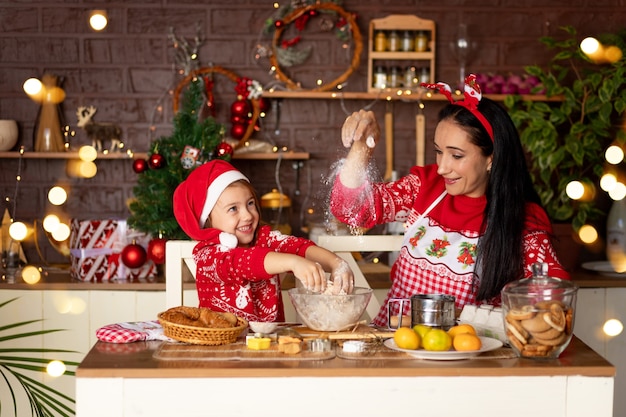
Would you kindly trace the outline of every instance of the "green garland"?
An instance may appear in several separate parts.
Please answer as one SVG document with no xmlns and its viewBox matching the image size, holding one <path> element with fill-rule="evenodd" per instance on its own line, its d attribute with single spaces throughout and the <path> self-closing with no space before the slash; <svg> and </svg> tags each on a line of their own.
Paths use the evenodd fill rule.
<svg viewBox="0 0 626 417">
<path fill-rule="evenodd" d="M 160 154 L 165 159 L 162 167 L 158 169 L 148 169 L 139 174 L 137 185 L 133 189 L 135 198 L 129 206 L 131 213 L 128 222 L 130 227 L 141 232 L 148 233 L 154 237 L 162 237 L 166 239 L 188 239 L 187 235 L 183 232 L 173 215 L 173 206 L 172 199 L 175 188 L 189 175 L 192 170 L 184 168 L 180 159 L 185 146 L 191 146 L 200 150 L 199 161 L 207 161 L 215 158 L 215 148 L 223 140 L 225 128 L 210 117 L 200 120 L 198 112 L 204 101 L 202 80 L 198 78 L 190 83 L 188 88 L 183 94 L 182 108 L 175 116 L 173 121 L 174 129 L 171 136 L 159 138 L 151 143 L 150 154 Z"/>
</svg>

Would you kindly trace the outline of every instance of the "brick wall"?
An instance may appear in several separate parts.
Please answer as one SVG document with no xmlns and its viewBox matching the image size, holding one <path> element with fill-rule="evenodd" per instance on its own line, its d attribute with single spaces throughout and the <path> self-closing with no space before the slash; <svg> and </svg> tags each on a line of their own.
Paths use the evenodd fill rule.
<svg viewBox="0 0 626 417">
<path fill-rule="evenodd" d="M 105 32 L 93 33 L 87 26 L 88 5 L 75 1 L 47 1 L 15 0 L 0 2 L 0 119 L 17 119 L 21 129 L 20 144 L 32 150 L 32 134 L 38 108 L 20 89 L 24 80 L 48 71 L 62 77 L 67 96 L 63 104 L 63 116 L 78 134 L 71 142 L 74 147 L 90 142 L 83 131 L 76 127 L 75 111 L 78 106 L 93 105 L 99 108 L 94 120 L 120 124 L 127 147 L 137 151 L 146 151 L 152 138 L 171 133 L 171 98 L 167 93 L 180 78 L 174 68 L 174 49 L 167 35 L 171 26 L 181 38 L 193 38 L 198 23 L 207 39 L 200 49 L 200 64 L 212 63 L 267 84 L 273 81 L 267 61 L 253 57 L 260 38 L 264 21 L 272 15 L 272 2 L 245 0 L 218 1 L 152 0 L 101 3 L 97 8 L 106 7 L 111 22 Z M 584 36 L 621 29 L 626 19 L 624 0 L 563 0 L 547 2 L 533 0 L 433 1 L 349 0 L 342 3 L 345 9 L 356 14 L 365 45 L 360 65 L 348 81 L 347 91 L 364 91 L 367 83 L 367 34 L 369 20 L 392 14 L 414 14 L 437 21 L 437 80 L 453 82 L 458 78 L 457 65 L 449 47 L 460 22 L 468 24 L 470 37 L 478 46 L 467 68 L 474 72 L 520 73 L 524 65 L 546 63 L 546 52 L 537 40 L 543 35 L 558 35 L 560 26 L 573 24 Z M 312 157 L 297 178 L 291 162 L 283 161 L 280 168 L 281 186 L 295 200 L 291 219 L 295 230 L 299 229 L 301 208 L 316 202 L 324 191 L 320 179 L 343 153 L 339 143 L 340 127 L 347 113 L 369 105 L 382 118 L 386 103 L 367 101 L 283 100 L 279 120 L 271 110 L 256 137 L 293 149 L 309 151 Z M 68 217 L 93 218 L 128 217 L 126 205 L 136 178 L 129 161 L 99 161 L 97 177 L 86 180 L 72 179 L 65 174 L 65 160 L 25 160 L 22 165 L 16 216 L 19 220 L 39 219 L 51 209 L 45 200 L 49 187 L 59 182 L 71 187 L 69 201 L 61 210 Z M 395 169 L 403 175 L 414 162 L 414 116 L 417 110 L 415 103 L 394 103 Z M 345 68 L 346 55 L 327 52 L 339 41 L 317 33 L 306 36 L 315 50 L 307 64 L 293 71 L 294 77 L 323 73 L 329 68 Z M 275 162 L 239 161 L 235 163 L 252 178 L 261 195 L 274 187 Z M 13 196 L 19 162 L 14 159 L 0 160 L 0 195 Z M 218 106 L 226 110 L 234 99 L 233 84 L 218 78 Z M 432 136 L 433 120 L 441 104 L 428 102 L 425 111 L 427 118 L 427 143 Z M 64 262 L 48 246 L 43 245 L 44 257 L 50 262 Z M 376 153 L 379 169 L 384 172 L 384 149 L 381 145 Z M 38 259 L 32 244 L 26 244 L 27 253 L 35 263 Z M 433 162 L 432 149 L 427 145 L 426 162 Z M 224 124 L 229 120 L 222 110 L 219 117 Z"/>
</svg>

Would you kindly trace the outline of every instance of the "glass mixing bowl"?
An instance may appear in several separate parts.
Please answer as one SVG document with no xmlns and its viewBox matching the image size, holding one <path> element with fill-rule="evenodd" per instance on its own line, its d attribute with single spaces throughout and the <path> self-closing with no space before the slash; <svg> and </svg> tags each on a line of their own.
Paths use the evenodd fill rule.
<svg viewBox="0 0 626 417">
<path fill-rule="evenodd" d="M 504 318 L 504 328 L 509 344 L 520 357 L 539 359 L 551 359 L 558 358 L 568 345 L 573 333 L 576 299 L 578 287 L 569 281 L 547 276 L 547 264 L 534 264 L 534 277 L 512 282 L 506 285 L 501 292 Z"/>
<path fill-rule="evenodd" d="M 288 290 L 289 297 L 299 317 L 306 326 L 313 330 L 320 331 L 335 331 L 344 330 L 358 323 L 368 304 L 372 295 L 373 290 L 371 288 L 355 287 L 353 293 L 348 295 L 336 295 L 313 293 L 307 291 L 301 288 L 295 288 Z"/>
</svg>

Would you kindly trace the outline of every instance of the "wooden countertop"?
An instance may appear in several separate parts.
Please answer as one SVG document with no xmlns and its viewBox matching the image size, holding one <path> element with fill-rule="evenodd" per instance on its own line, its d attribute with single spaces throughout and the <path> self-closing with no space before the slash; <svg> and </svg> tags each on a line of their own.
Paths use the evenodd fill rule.
<svg viewBox="0 0 626 417">
<path fill-rule="evenodd" d="M 146 291 L 165 291 L 165 277 L 158 277 L 149 280 L 129 281 L 95 282 L 85 282 L 72 279 L 68 271 L 60 268 L 50 269 L 44 276 L 39 283 L 33 285 L 25 283 L 18 279 L 16 283 L 11 284 L 0 281 L 0 289 L 39 290 L 97 290 Z M 601 288 L 626 287 L 626 273 L 623 278 L 604 275 L 597 272 L 587 270 L 580 268 L 572 273 L 572 281 L 581 288 Z M 381 264 L 368 264 L 361 267 L 371 287 L 375 289 L 388 289 L 391 283 L 389 277 L 389 267 Z M 294 277 L 287 275 L 283 281 L 283 289 L 294 288 Z M 194 289 L 195 285 L 192 281 L 184 284 L 184 289 Z"/>
<path fill-rule="evenodd" d="M 577 375 L 596 377 L 615 377 L 615 368 L 607 361 L 574 336 L 569 346 L 558 359 L 548 360 L 536 360 L 520 358 L 510 359 L 473 359 L 449 361 L 368 359 L 355 360 L 338 358 L 323 360 L 257 360 L 207 361 L 190 359 L 161 361 L 152 357 L 163 342 L 158 341 L 138 342 L 127 344 L 114 344 L 97 342 L 76 370 L 76 378 L 168 378 L 221 377 L 281 377 L 324 376 L 328 377 L 413 376 L 563 376 Z"/>
</svg>

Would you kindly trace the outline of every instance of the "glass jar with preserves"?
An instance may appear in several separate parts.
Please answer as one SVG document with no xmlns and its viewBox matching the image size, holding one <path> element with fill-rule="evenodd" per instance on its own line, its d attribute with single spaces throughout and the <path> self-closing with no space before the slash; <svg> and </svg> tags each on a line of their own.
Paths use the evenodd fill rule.
<svg viewBox="0 0 626 417">
<path fill-rule="evenodd" d="M 396 66 L 393 66 L 390 70 L 387 79 L 387 86 L 391 88 L 397 88 L 401 86 L 401 79 L 400 68 Z"/>
<path fill-rule="evenodd" d="M 382 52 L 386 50 L 387 46 L 387 38 L 384 31 L 383 32 L 382 30 L 377 32 L 375 36 L 374 49 L 377 52 Z"/>
<path fill-rule="evenodd" d="M 417 71 L 415 66 L 407 66 L 404 73 L 403 87 L 406 88 L 412 88 L 417 87 L 419 79 L 418 81 Z"/>
<path fill-rule="evenodd" d="M 424 31 L 418 31 L 416 35 L 414 45 L 416 53 L 417 52 L 426 52 L 428 49 L 428 36 L 426 32 Z"/>
<path fill-rule="evenodd" d="M 387 40 L 388 51 L 395 52 L 396 52 L 400 50 L 400 38 L 397 32 L 398 31 L 391 31 L 391 32 L 388 37 Z"/>
<path fill-rule="evenodd" d="M 405 52 L 409 52 L 413 51 L 414 47 L 414 39 L 412 34 L 410 30 L 405 30 L 403 33 L 401 41 L 401 50 Z"/>
<path fill-rule="evenodd" d="M 378 65 L 375 69 L 373 77 L 373 87 L 382 89 L 386 88 L 387 84 L 387 74 L 385 69 L 382 65 Z"/>
</svg>

